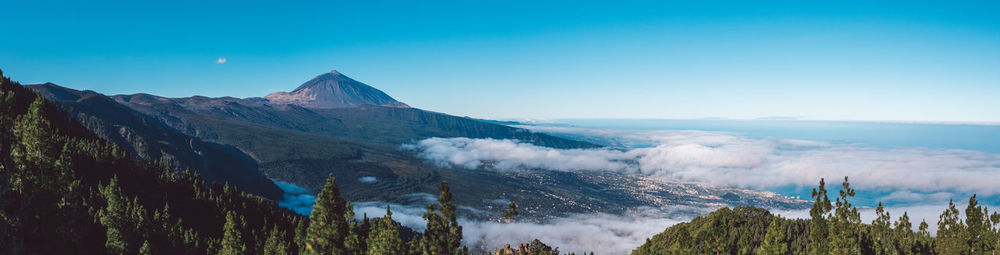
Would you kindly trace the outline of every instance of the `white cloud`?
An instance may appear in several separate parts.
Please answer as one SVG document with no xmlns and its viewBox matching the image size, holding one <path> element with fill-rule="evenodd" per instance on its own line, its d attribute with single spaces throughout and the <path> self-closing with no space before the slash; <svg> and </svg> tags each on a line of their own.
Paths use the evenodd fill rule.
<svg viewBox="0 0 1000 255">
<path fill-rule="evenodd" d="M 906 203 L 926 201 L 946 201 L 957 196 L 953 193 L 947 192 L 921 193 L 912 192 L 912 191 L 901 190 L 899 191 L 895 191 L 885 196 L 880 197 L 877 201 L 901 203 Z"/>
<path fill-rule="evenodd" d="M 820 178 L 838 180 L 849 175 L 853 186 L 870 190 L 907 190 L 927 193 L 952 191 L 990 195 L 1000 194 L 1000 155 L 975 151 L 917 148 L 890 148 L 851 144 L 834 144 L 804 140 L 748 138 L 729 133 L 679 130 L 653 130 L 649 131 L 590 129 L 533 126 L 534 131 L 581 134 L 593 137 L 611 138 L 620 143 L 637 147 L 629 150 L 599 149 L 557 149 L 537 146 L 512 140 L 453 138 L 430 138 L 403 147 L 416 151 L 419 156 L 437 164 L 474 169 L 480 168 L 503 171 L 542 169 L 562 171 L 611 171 L 627 173 L 637 173 L 676 180 L 701 182 L 706 184 L 748 188 L 770 188 L 790 186 L 806 187 L 815 185 Z"/>
<path fill-rule="evenodd" d="M 649 208 L 638 208 L 623 215 L 601 214 L 578 214 L 547 220 L 543 222 L 522 222 L 506 223 L 478 221 L 474 222 L 462 222 L 464 231 L 464 242 L 473 247 L 499 248 L 508 243 L 515 245 L 538 239 L 550 246 L 558 247 L 562 253 L 573 252 L 580 254 L 591 251 L 600 254 L 627 254 L 645 242 L 645 239 L 663 231 L 668 227 L 691 219 L 693 215 L 685 213 L 677 213 Z M 707 214 L 708 210 L 699 210 Z"/>
<path fill-rule="evenodd" d="M 376 177 L 372 176 L 363 176 L 358 179 L 359 182 L 369 184 L 375 183 L 378 181 Z"/>
<path fill-rule="evenodd" d="M 826 142 L 814 141 L 809 140 L 793 139 L 780 139 L 777 141 L 783 145 L 794 147 L 827 147 L 832 145 Z"/>
<path fill-rule="evenodd" d="M 227 62 L 227 59 L 223 57 L 221 57 L 216 60 L 217 65 L 218 64 L 223 64 Z"/>
<path fill-rule="evenodd" d="M 453 138 L 429 138 L 414 144 L 403 145 L 405 149 L 417 150 L 421 157 L 431 160 L 441 167 L 452 165 L 473 169 L 488 165 L 492 168 L 507 170 L 528 169 L 540 168 L 544 169 L 568 171 L 574 170 L 615 169 L 621 170 L 628 169 L 633 166 L 624 161 L 634 158 L 621 151 L 602 149 L 571 149 L 563 150 L 529 145 L 512 140 Z"/>
</svg>

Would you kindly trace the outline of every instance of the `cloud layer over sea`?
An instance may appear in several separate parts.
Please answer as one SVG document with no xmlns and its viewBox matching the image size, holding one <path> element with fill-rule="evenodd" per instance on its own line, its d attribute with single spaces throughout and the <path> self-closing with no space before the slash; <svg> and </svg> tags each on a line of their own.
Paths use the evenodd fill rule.
<svg viewBox="0 0 1000 255">
<path fill-rule="evenodd" d="M 826 178 L 829 183 L 839 182 L 845 176 L 850 176 L 852 184 L 862 189 L 884 192 L 906 191 L 910 193 L 894 193 L 892 199 L 913 200 L 915 196 L 942 196 L 941 192 L 977 193 L 981 195 L 1000 195 L 1000 154 L 965 150 L 872 146 L 861 144 L 833 144 L 821 141 L 774 138 L 750 138 L 731 133 L 683 130 L 619 130 L 552 127 L 533 127 L 534 131 L 541 131 L 612 138 L 624 145 L 644 145 L 619 148 L 582 149 L 555 149 L 512 140 L 457 138 L 431 138 L 404 145 L 404 149 L 413 150 L 421 157 L 437 165 L 500 171 L 520 171 L 538 169 L 562 171 L 610 171 L 630 173 L 724 186 L 763 189 L 793 186 L 814 187 L 820 178 Z"/>
</svg>

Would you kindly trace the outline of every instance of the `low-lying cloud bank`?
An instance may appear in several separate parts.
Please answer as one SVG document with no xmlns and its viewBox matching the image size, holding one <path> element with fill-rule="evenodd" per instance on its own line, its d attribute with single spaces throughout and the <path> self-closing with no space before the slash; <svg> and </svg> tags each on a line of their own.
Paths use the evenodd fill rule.
<svg viewBox="0 0 1000 255">
<path fill-rule="evenodd" d="M 371 176 L 363 176 L 358 179 L 359 182 L 361 183 L 370 184 L 375 183 L 379 180 L 375 177 Z"/>
<path fill-rule="evenodd" d="M 954 191 L 987 195 L 1000 194 L 1000 185 L 996 185 L 996 180 L 1000 180 L 1000 155 L 975 151 L 919 148 L 892 148 L 851 144 L 832 144 L 815 141 L 788 139 L 755 139 L 722 132 L 671 130 L 642 131 L 634 130 L 614 130 L 550 127 L 533 127 L 534 131 L 561 132 L 608 138 L 631 148 L 623 149 L 557 149 L 538 146 L 513 140 L 455 138 L 431 138 L 405 145 L 402 149 L 413 150 L 419 156 L 437 165 L 503 171 L 518 171 L 534 169 L 565 171 L 612 171 L 626 173 L 634 173 L 685 181 L 695 181 L 713 185 L 750 188 L 771 188 L 791 186 L 814 186 L 821 177 L 836 181 L 850 175 L 852 184 L 863 189 L 888 191 L 905 190 L 933 193 L 943 191 Z"/>
<path fill-rule="evenodd" d="M 669 218 L 600 214 L 578 214 L 541 223 L 520 222 L 510 223 L 486 222 L 462 222 L 466 243 L 473 247 L 499 248 L 508 243 L 515 245 L 519 243 L 528 243 L 534 239 L 538 239 L 551 246 L 559 248 L 561 252 L 574 252 L 578 254 L 592 251 L 598 254 L 626 254 L 642 244 L 649 238 L 670 226 L 690 218 Z"/>
<path fill-rule="evenodd" d="M 459 222 L 463 229 L 463 241 L 465 246 L 489 251 L 507 244 L 527 243 L 534 239 L 538 239 L 551 246 L 559 248 L 561 252 L 575 252 L 579 254 L 592 251 L 598 254 L 626 254 L 643 243 L 645 239 L 661 232 L 671 225 L 691 219 L 695 215 L 707 213 L 709 209 L 681 208 L 674 210 L 664 210 L 649 208 L 639 208 L 622 215 L 600 214 L 578 214 L 565 217 L 550 219 L 543 222 L 519 222 L 505 223 L 489 221 L 479 221 L 460 218 Z M 426 224 L 421 217 L 425 209 L 414 206 L 391 204 L 393 211 L 393 219 L 408 227 L 422 232 Z M 359 218 L 366 213 L 368 217 L 384 217 L 386 202 L 363 202 L 354 204 L 355 213 Z"/>
<path fill-rule="evenodd" d="M 430 160 L 440 167 L 456 166 L 474 169 L 484 166 L 484 163 L 492 162 L 491 168 L 500 170 L 541 169 L 566 171 L 577 170 L 588 170 L 605 169 L 621 171 L 634 167 L 627 161 L 635 158 L 621 151 L 602 149 L 555 149 L 531 145 L 514 140 L 455 138 L 429 138 L 414 144 L 403 145 L 404 149 L 415 150 L 419 151 L 419 156 Z"/>
</svg>

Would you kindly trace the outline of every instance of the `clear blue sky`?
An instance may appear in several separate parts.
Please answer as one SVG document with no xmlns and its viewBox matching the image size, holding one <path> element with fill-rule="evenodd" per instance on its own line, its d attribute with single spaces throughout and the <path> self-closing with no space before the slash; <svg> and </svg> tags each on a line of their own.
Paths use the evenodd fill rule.
<svg viewBox="0 0 1000 255">
<path fill-rule="evenodd" d="M 751 118 L 781 116 L 837 120 L 1000 121 L 1000 7 L 996 1 L 965 2 L 955 1 L 832 1 L 828 4 L 817 1 L 764 2 L 750 1 L 692 1 L 699 3 L 579 1 L 319 1 L 228 1 L 124 1 L 120 2 L 0 0 L 3 24 L 0 28 L 0 66 L 5 74 L 23 82 L 48 82 L 110 94 L 142 92 L 174 97 L 195 95 L 249 97 L 290 90 L 316 75 L 333 69 L 376 87 L 413 106 L 458 115 L 491 118 Z"/>
</svg>

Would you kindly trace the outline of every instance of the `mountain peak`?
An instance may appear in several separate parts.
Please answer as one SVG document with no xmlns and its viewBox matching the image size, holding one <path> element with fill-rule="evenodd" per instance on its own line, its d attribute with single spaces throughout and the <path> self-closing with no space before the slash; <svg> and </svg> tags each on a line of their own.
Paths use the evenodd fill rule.
<svg viewBox="0 0 1000 255">
<path fill-rule="evenodd" d="M 326 73 L 323 73 L 304 83 L 291 92 L 292 93 L 303 90 L 308 88 L 329 86 L 332 85 L 338 85 L 348 83 L 357 83 L 365 86 L 369 86 L 352 79 L 342 74 L 336 70 L 331 71 Z"/>
<path fill-rule="evenodd" d="M 340 108 L 355 107 L 365 105 L 373 105 L 393 107 L 409 107 L 409 106 L 392 98 L 385 93 L 375 88 L 350 78 L 333 69 L 327 73 L 323 73 L 304 83 L 291 92 L 280 92 L 272 93 L 264 97 L 272 104 L 292 104 L 310 108 Z"/>
</svg>

